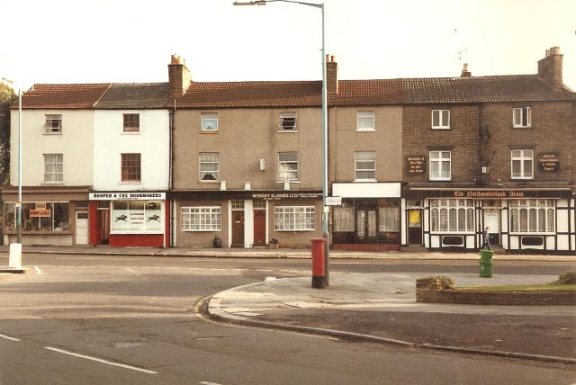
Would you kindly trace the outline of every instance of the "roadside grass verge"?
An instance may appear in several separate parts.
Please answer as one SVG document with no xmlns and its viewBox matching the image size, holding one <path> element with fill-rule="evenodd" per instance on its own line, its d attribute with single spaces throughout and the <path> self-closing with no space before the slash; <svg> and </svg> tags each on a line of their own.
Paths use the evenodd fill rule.
<svg viewBox="0 0 576 385">
<path fill-rule="evenodd" d="M 465 292 L 476 292 L 480 291 L 485 292 L 528 292 L 532 293 L 539 292 L 576 292 L 576 284 L 572 284 L 568 285 L 564 284 L 544 284 L 540 285 L 510 285 L 488 286 L 477 286 L 455 287 L 454 290 Z"/>
</svg>

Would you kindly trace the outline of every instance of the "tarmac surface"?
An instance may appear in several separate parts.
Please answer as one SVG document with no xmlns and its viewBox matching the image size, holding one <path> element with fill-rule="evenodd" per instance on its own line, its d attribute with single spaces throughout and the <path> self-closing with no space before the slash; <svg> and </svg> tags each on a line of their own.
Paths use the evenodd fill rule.
<svg viewBox="0 0 576 385">
<path fill-rule="evenodd" d="M 576 365 L 576 306 L 517 306 L 430 304 L 416 303 L 415 282 L 423 273 L 331 273 L 329 286 L 322 289 L 312 288 L 311 277 L 283 278 L 267 277 L 264 281 L 227 290 L 216 294 L 205 301 L 204 313 L 218 320 L 245 325 L 332 336 L 337 338 L 378 343 L 389 343 L 414 348 L 439 349 L 523 359 L 555 362 Z M 310 258 L 310 250 L 226 249 L 186 249 L 124 248 L 24 247 L 24 253 L 170 256 L 220 258 Z M 441 253 L 424 251 L 388 253 L 331 252 L 331 259 L 352 259 L 365 258 L 419 260 L 479 260 L 476 253 Z M 555 280 L 558 276 L 546 275 L 495 275 L 491 278 L 482 278 L 474 274 L 449 273 L 456 287 L 510 284 L 544 284 Z M 574 262 L 568 269 L 576 267 L 576 256 L 495 254 L 494 260 L 535 261 L 563 261 Z M 8 252 L 8 247 L 0 247 L 0 252 Z"/>
</svg>

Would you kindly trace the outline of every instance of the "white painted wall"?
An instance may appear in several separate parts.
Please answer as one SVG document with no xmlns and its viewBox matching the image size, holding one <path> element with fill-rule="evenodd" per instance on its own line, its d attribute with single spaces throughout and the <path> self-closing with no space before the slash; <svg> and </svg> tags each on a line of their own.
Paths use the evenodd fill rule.
<svg viewBox="0 0 576 385">
<path fill-rule="evenodd" d="M 167 190 L 169 186 L 169 110 L 95 110 L 94 151 L 94 190 L 99 191 L 159 190 Z M 121 182 L 121 153 L 141 153 L 141 183 Z M 123 133 L 123 113 L 140 113 L 140 133 Z"/>
<path fill-rule="evenodd" d="M 22 164 L 22 186 L 38 186 L 47 185 L 44 181 L 44 154 L 63 154 L 63 182 L 55 185 L 74 186 L 87 186 L 92 184 L 92 173 L 94 118 L 93 111 L 89 110 L 23 110 L 22 129 L 23 133 L 22 138 L 23 153 Z M 10 183 L 14 186 L 18 186 L 18 167 L 19 133 L 18 110 L 11 110 L 11 150 Z M 62 134 L 45 134 L 46 114 L 62 114 Z"/>
</svg>

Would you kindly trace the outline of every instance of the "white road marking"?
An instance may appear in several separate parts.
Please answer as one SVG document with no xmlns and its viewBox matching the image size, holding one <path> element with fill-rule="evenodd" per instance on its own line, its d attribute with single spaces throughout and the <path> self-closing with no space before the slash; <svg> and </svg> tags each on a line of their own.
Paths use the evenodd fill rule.
<svg viewBox="0 0 576 385">
<path fill-rule="evenodd" d="M 102 359 L 85 355 L 80 354 L 56 348 L 50 347 L 44 347 L 45 349 L 59 353 L 89 360 L 104 364 L 123 368 L 141 372 L 149 374 L 157 374 L 158 372 L 129 365 L 123 364 Z"/>
<path fill-rule="evenodd" d="M 202 381 L 200 382 L 199 383 L 199 384 L 206 385 L 220 385 L 222 384 L 212 382 Z"/>
<path fill-rule="evenodd" d="M 39 267 L 35 265 L 34 268 L 37 274 L 40 274 L 38 275 L 42 274 L 42 271 Z"/>
<path fill-rule="evenodd" d="M 20 340 L 20 339 L 6 335 L 2 334 L 0 334 L 0 338 L 8 340 L 13 341 L 19 342 Z"/>
</svg>

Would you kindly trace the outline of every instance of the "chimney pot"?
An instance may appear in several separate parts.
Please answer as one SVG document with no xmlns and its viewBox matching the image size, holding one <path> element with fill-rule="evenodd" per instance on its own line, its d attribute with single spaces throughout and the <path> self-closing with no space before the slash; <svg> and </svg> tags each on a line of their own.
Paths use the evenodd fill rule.
<svg viewBox="0 0 576 385">
<path fill-rule="evenodd" d="M 546 50 L 546 56 L 538 62 L 538 76 L 543 80 L 557 89 L 561 89 L 563 86 L 563 56 L 560 52 L 560 47 L 556 46 Z"/>
</svg>

